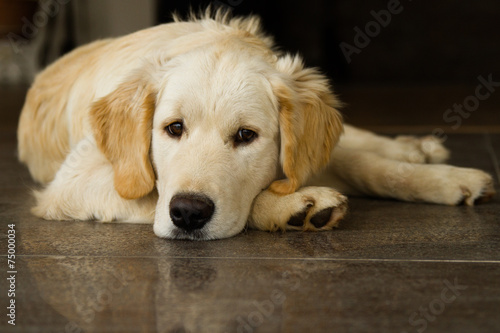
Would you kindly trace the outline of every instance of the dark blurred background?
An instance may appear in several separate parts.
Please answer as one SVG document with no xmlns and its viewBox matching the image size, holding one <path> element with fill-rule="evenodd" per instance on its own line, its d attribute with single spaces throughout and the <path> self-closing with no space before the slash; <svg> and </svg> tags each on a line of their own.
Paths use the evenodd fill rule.
<svg viewBox="0 0 500 333">
<path fill-rule="evenodd" d="M 404 0 L 398 1 L 377 0 L 367 1 L 346 0 L 268 1 L 221 0 L 220 2 L 234 8 L 234 13 L 243 15 L 253 13 L 262 16 L 265 28 L 275 36 L 278 44 L 285 50 L 302 54 L 309 65 L 321 67 L 336 82 L 475 82 L 477 74 L 493 72 L 500 75 L 500 0 L 453 0 L 419 1 Z M 355 47 L 356 27 L 363 31 L 370 20 L 378 23 L 369 25 L 371 36 L 369 42 L 362 45 L 359 53 L 353 53 L 349 65 L 339 45 L 342 41 Z M 175 9 L 181 12 L 188 11 L 188 1 L 160 1 L 158 20 L 162 22 L 168 21 L 168 13 Z M 384 27 L 374 18 L 384 16 L 371 13 L 389 12 L 388 3 L 399 3 L 390 18 L 382 20 Z M 206 1 L 191 1 L 195 8 L 210 2 Z"/>
<path fill-rule="evenodd" d="M 483 77 L 500 83 L 500 0 L 439 0 L 435 1 L 389 0 L 356 1 L 350 0 L 267 1 L 235 0 L 203 1 L 159 0 L 0 0 L 0 80 L 3 84 L 29 82 L 35 72 L 74 47 L 99 38 L 123 35 L 148 26 L 171 21 L 171 11 L 186 14 L 190 8 L 197 10 L 210 4 L 230 8 L 235 15 L 257 14 L 262 17 L 264 27 L 274 38 L 283 51 L 302 54 L 308 66 L 316 66 L 329 76 L 337 92 L 347 105 L 344 110 L 347 120 L 359 125 L 381 130 L 428 131 L 438 126 L 449 129 L 452 124 L 444 114 L 450 109 L 474 97 Z M 471 131 L 487 128 L 491 131 L 500 131 L 500 86 L 470 111 L 455 131 Z M 11 51 L 19 46 L 20 50 Z"/>
</svg>

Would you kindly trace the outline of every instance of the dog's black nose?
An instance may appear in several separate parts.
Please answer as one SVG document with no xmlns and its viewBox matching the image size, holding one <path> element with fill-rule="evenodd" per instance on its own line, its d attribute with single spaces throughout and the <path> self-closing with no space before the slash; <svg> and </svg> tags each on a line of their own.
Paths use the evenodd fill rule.
<svg viewBox="0 0 500 333">
<path fill-rule="evenodd" d="M 194 194 L 180 194 L 173 197 L 170 202 L 170 216 L 173 223 L 178 227 L 187 231 L 189 231 L 202 228 L 211 218 L 214 212 L 215 208 L 214 202 L 204 195 Z"/>
</svg>

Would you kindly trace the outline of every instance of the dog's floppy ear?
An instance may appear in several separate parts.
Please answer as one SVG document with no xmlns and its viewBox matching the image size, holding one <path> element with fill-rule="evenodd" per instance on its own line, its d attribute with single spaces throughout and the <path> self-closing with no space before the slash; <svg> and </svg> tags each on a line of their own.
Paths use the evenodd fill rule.
<svg viewBox="0 0 500 333">
<path fill-rule="evenodd" d="M 155 176 L 149 155 L 151 141 L 152 121 L 155 108 L 156 96 L 156 90 L 151 81 L 150 76 L 145 73 L 136 73 L 124 81 L 113 91 L 93 104 L 90 113 L 90 118 L 97 145 L 111 163 L 114 171 L 114 187 L 121 197 L 128 199 L 135 199 L 145 196 L 153 190 L 155 182 Z"/>
<path fill-rule="evenodd" d="M 329 162 L 332 152 L 343 130 L 342 117 L 337 108 L 341 105 L 333 94 L 326 78 L 315 69 L 305 68 L 300 57 L 286 55 L 277 60 L 276 66 L 280 74 L 272 79 L 271 83 L 279 104 L 279 114 L 281 145 L 280 159 L 286 179 L 273 182 L 269 189 L 273 192 L 279 194 L 289 194 L 295 191 L 314 173 L 318 171 Z"/>
</svg>

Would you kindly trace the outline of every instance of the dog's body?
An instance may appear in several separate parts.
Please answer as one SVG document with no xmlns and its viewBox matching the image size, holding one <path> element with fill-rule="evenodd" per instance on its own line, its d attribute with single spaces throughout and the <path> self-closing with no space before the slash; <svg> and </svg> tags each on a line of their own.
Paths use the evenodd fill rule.
<svg viewBox="0 0 500 333">
<path fill-rule="evenodd" d="M 337 101 L 323 76 L 314 70 L 304 68 L 299 58 L 272 52 L 272 41 L 261 33 L 258 20 L 254 17 L 229 20 L 219 12 L 214 20 L 208 17 L 158 26 L 120 38 L 99 41 L 77 49 L 56 62 L 38 76 L 29 92 L 20 120 L 18 132 L 20 160 L 27 164 L 34 179 L 49 186 L 36 194 L 37 204 L 33 213 L 47 219 L 70 219 L 154 223 L 155 234 L 168 238 L 209 239 L 228 237 L 241 231 L 245 225 L 264 230 L 326 230 L 336 226 L 346 212 L 346 198 L 340 194 L 360 194 L 453 205 L 463 202 L 471 206 L 475 200 L 493 195 L 492 177 L 482 171 L 442 165 L 449 154 L 437 139 L 406 137 L 390 139 L 345 125 L 343 131 Z"/>
</svg>

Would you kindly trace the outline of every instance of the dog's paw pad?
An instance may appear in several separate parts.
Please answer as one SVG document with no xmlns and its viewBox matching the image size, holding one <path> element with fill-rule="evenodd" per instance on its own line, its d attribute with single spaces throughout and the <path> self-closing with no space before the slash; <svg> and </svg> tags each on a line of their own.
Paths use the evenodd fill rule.
<svg viewBox="0 0 500 333">
<path fill-rule="evenodd" d="M 313 206 L 307 208 L 308 212 L 302 230 L 307 231 L 312 231 L 329 230 L 337 226 L 339 222 L 344 216 L 347 210 L 347 198 L 331 188 L 319 187 L 306 187 L 299 190 L 299 192 L 310 202 L 314 202 Z"/>
<path fill-rule="evenodd" d="M 314 227 L 319 229 L 325 226 L 330 220 L 334 209 L 335 208 L 331 207 L 330 208 L 326 208 L 316 213 L 311 217 L 310 222 Z"/>
<path fill-rule="evenodd" d="M 298 213 L 294 215 L 287 221 L 287 225 L 293 227 L 302 227 L 305 223 L 308 211 L 306 210 L 303 211 Z"/>
</svg>

